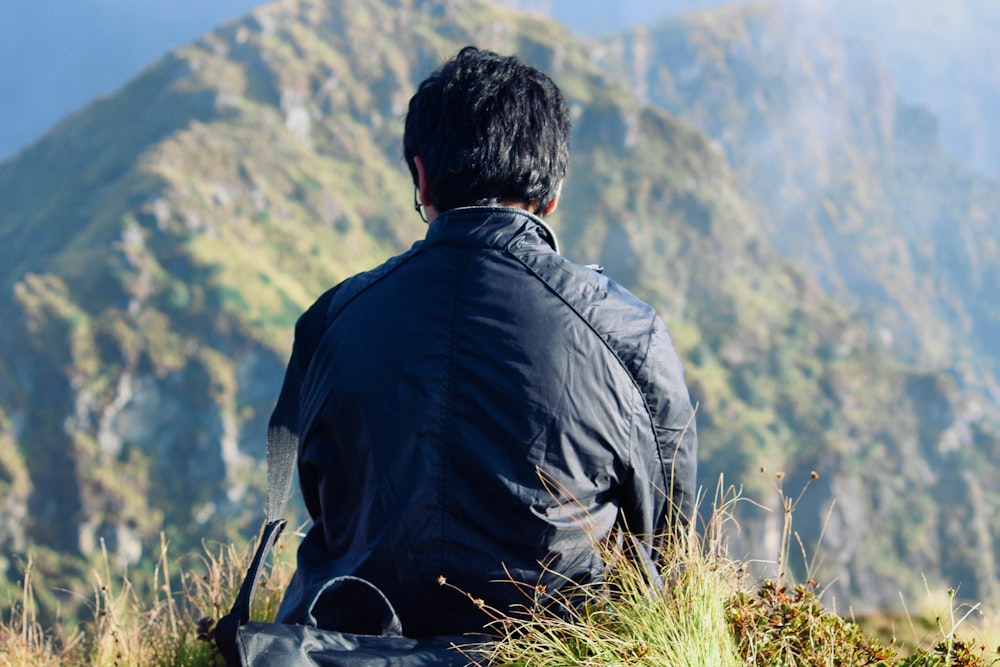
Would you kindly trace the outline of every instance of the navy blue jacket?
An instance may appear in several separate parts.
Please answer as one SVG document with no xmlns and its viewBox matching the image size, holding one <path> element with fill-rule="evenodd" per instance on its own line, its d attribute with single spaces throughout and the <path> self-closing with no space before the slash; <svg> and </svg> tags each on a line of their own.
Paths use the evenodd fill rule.
<svg viewBox="0 0 1000 667">
<path fill-rule="evenodd" d="M 568 580 L 584 582 L 601 577 L 603 566 L 593 546 L 621 526 L 640 537 L 661 534 L 693 513 L 697 444 L 693 414 L 681 366 L 663 322 L 650 307 L 608 277 L 559 256 L 551 233 L 541 220 L 519 209 L 473 207 L 446 211 L 430 224 L 425 240 L 374 270 L 352 277 L 326 293 L 298 322 L 294 352 L 272 423 L 299 433 L 299 475 L 305 503 L 314 521 L 299 549 L 297 570 L 279 611 L 280 622 L 308 622 L 311 603 L 327 580 L 348 574 L 375 583 L 397 610 L 406 636 L 479 631 L 490 618 L 469 600 L 470 595 L 501 611 L 529 601 L 522 586 L 496 582 L 511 579 L 556 590 Z M 319 625 L 342 630 L 369 631 L 366 602 L 330 597 L 311 610 Z"/>
</svg>

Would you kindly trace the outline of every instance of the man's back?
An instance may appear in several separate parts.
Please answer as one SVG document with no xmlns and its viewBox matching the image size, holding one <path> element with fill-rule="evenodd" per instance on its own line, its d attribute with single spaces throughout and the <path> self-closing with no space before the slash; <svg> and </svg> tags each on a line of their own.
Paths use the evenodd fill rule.
<svg viewBox="0 0 1000 667">
<path fill-rule="evenodd" d="M 568 579 L 582 581 L 601 575 L 601 562 L 592 547 L 619 523 L 642 535 L 666 529 L 671 512 L 689 513 L 694 481 L 694 433 L 683 375 L 664 328 L 652 309 L 601 275 L 563 260 L 545 241 L 542 221 L 521 210 L 473 207 L 450 210 L 432 223 L 425 241 L 406 254 L 338 286 L 325 312 L 325 331 L 303 377 L 299 401 L 300 463 L 303 493 L 316 521 L 300 549 L 298 570 L 279 617 L 303 623 L 309 603 L 327 579 L 348 574 L 378 585 L 397 609 L 406 635 L 417 636 L 480 630 L 489 619 L 465 595 L 439 584 L 439 577 L 501 611 L 530 600 L 511 583 L 491 583 L 508 577 L 554 590 Z M 361 628 L 366 610 L 321 604 L 324 624 L 342 629 Z"/>
</svg>

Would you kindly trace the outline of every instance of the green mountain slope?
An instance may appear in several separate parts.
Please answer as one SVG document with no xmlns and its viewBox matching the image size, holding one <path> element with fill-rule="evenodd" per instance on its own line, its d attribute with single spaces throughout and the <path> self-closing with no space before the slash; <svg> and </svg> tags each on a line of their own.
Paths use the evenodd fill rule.
<svg viewBox="0 0 1000 667">
<path fill-rule="evenodd" d="M 46 554 L 39 567 L 49 580 L 73 591 L 103 541 L 118 561 L 142 568 L 163 529 L 180 549 L 256 529 L 259 518 L 264 426 L 280 382 L 296 315 L 327 286 L 406 247 L 424 231 L 412 208 L 412 186 L 400 159 L 401 118 L 412 89 L 439 61 L 469 42 L 516 54 L 552 73 L 569 97 L 574 121 L 573 154 L 562 206 L 553 221 L 571 259 L 598 264 L 656 306 L 672 329 L 699 405 L 703 482 L 711 488 L 720 472 L 766 504 L 778 502 L 762 468 L 786 471 L 789 486 L 821 473 L 798 511 L 805 542 L 815 541 L 834 498 L 823 578 L 860 608 L 895 604 L 898 589 L 921 589 L 920 574 L 974 595 L 992 595 L 996 570 L 986 561 L 998 531 L 993 490 L 998 442 L 993 415 L 973 404 L 948 375 L 910 369 L 889 357 L 866 322 L 839 307 L 769 244 L 723 153 L 705 135 L 611 82 L 593 65 L 591 48 L 552 22 L 477 2 L 382 0 L 361 5 L 343 0 L 281 0 L 177 50 L 119 91 L 74 115 L 26 152 L 0 167 L 0 290 L 0 533 L 10 578 L 26 549 Z M 781 516 L 748 512 L 733 546 L 757 557 L 774 557 Z"/>
</svg>

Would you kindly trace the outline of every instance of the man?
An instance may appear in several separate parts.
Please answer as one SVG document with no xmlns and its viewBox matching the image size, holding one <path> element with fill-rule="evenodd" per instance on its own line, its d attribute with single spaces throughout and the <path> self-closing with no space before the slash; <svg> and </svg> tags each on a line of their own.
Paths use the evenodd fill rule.
<svg viewBox="0 0 1000 667">
<path fill-rule="evenodd" d="M 373 270 L 348 279 L 325 294 L 298 322 L 293 354 L 272 423 L 299 433 L 299 481 L 313 523 L 300 546 L 296 571 L 277 620 L 359 632 L 379 632 L 381 597 L 358 595 L 360 578 L 376 586 L 397 611 L 404 634 L 415 637 L 481 630 L 490 619 L 469 598 L 504 612 L 527 601 L 523 587 L 497 581 L 511 579 L 554 591 L 567 582 L 599 580 L 604 566 L 595 547 L 621 526 L 638 536 L 646 557 L 652 555 L 653 538 L 691 517 L 695 478 L 696 438 L 692 411 L 681 368 L 666 329 L 653 310 L 600 272 L 564 260 L 543 217 L 555 211 L 568 161 L 569 114 L 560 91 L 546 75 L 513 59 L 468 46 L 423 82 L 411 100 L 405 122 L 404 151 L 429 228 L 424 241 Z"/>
</svg>

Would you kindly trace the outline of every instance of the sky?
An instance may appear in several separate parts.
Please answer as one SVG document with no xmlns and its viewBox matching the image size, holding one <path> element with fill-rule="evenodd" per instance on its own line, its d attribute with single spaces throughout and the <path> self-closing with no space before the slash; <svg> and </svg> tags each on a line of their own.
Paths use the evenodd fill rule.
<svg viewBox="0 0 1000 667">
<path fill-rule="evenodd" d="M 261 0 L 0 0 L 0 106 L 0 160 L 8 158 L 70 113 L 98 96 L 112 93 L 133 76 L 174 47 L 188 42 L 229 19 L 245 14 Z"/>
</svg>

